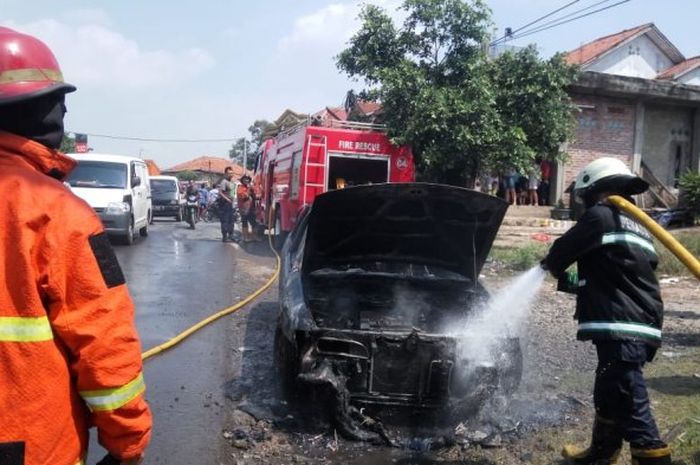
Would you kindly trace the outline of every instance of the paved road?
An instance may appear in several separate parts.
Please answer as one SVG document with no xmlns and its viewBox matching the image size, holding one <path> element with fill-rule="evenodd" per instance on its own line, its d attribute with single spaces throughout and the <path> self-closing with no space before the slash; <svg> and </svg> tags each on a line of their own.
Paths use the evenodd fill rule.
<svg viewBox="0 0 700 465">
<path fill-rule="evenodd" d="M 271 273 L 273 262 L 261 244 L 255 244 L 246 252 L 233 243 L 221 243 L 217 224 L 199 223 L 194 231 L 187 229 L 186 224 L 158 219 L 151 227 L 150 235 L 130 247 L 114 244 L 136 306 L 136 319 L 144 350 L 158 345 L 207 316 L 238 301 L 264 282 Z M 247 309 L 211 325 L 174 348 L 147 361 L 145 367 L 148 400 L 154 414 L 154 432 L 146 464 L 217 464 L 230 462 L 231 446 L 222 438 L 222 432 L 230 423 L 231 408 L 227 408 L 227 396 L 241 395 L 240 376 L 246 369 L 243 359 L 250 345 L 246 338 L 246 329 L 251 310 Z M 93 439 L 88 463 L 92 465 L 105 453 Z M 274 305 L 262 305 L 269 313 L 274 311 Z"/>
</svg>

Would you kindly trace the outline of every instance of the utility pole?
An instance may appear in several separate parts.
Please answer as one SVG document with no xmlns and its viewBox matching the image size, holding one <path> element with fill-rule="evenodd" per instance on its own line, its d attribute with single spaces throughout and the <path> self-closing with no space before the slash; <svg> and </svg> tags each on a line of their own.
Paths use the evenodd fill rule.
<svg viewBox="0 0 700 465">
<path fill-rule="evenodd" d="M 246 172 L 247 166 L 247 141 L 245 137 L 244 137 L 243 156 L 243 174 L 247 173 Z"/>
</svg>

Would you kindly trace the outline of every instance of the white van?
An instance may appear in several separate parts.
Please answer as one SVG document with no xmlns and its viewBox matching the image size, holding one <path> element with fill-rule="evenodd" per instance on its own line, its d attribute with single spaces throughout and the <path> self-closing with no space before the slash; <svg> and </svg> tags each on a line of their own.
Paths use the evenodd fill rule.
<svg viewBox="0 0 700 465">
<path fill-rule="evenodd" d="M 85 200 L 96 212 L 102 221 L 108 234 L 122 237 L 130 246 L 133 242 L 137 231 L 144 237 L 148 235 L 148 228 L 152 213 L 152 206 L 150 186 L 147 166 L 143 160 L 136 157 L 91 153 L 84 154 L 67 154 L 79 163 L 65 180 L 75 194 Z"/>
</svg>

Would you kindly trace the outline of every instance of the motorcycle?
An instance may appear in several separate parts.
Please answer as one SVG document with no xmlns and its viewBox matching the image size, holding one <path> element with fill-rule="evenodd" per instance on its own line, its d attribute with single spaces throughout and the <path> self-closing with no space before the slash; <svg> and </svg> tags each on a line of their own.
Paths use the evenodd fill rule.
<svg viewBox="0 0 700 465">
<path fill-rule="evenodd" d="M 186 199 L 185 212 L 185 218 L 191 229 L 195 229 L 195 224 L 197 221 L 199 213 L 198 196 L 195 194 L 189 194 Z"/>
</svg>

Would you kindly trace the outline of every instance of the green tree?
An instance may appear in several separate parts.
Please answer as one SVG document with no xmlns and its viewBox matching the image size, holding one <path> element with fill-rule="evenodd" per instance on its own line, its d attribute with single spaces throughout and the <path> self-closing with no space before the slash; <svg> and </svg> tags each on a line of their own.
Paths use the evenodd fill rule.
<svg viewBox="0 0 700 465">
<path fill-rule="evenodd" d="M 65 153 L 75 153 L 75 138 L 68 135 L 64 133 L 59 150 L 59 151 Z"/>
<path fill-rule="evenodd" d="M 552 160 L 560 159 L 565 155 L 560 152 L 560 146 L 573 135 L 573 128 L 575 109 L 565 88 L 577 78 L 577 69 L 566 64 L 563 55 L 558 54 L 545 61 L 541 60 L 533 45 L 514 53 L 504 53 L 491 63 L 491 74 L 497 91 L 496 104 L 504 125 L 522 132 L 525 137 L 523 157 L 519 157 L 513 164 L 523 172 L 527 172 L 528 165 L 522 165 L 537 156 Z M 507 153 L 497 152 L 495 159 L 497 167 L 509 163 Z"/>
<path fill-rule="evenodd" d="M 355 79 L 363 79 L 368 87 L 360 94 L 361 98 L 379 100 L 383 106 L 382 118 L 394 143 L 412 145 L 420 176 L 426 179 L 466 186 L 486 169 L 500 169 L 506 166 L 526 167 L 531 164 L 536 155 L 559 158 L 560 126 L 567 126 L 572 109 L 566 98 L 559 106 L 554 101 L 560 98 L 572 72 L 559 59 L 540 63 L 533 48 L 491 62 L 485 52 L 490 24 L 490 11 L 482 0 L 405 0 L 401 7 L 407 14 L 402 26 L 397 28 L 385 10 L 373 5 L 364 5 L 360 15 L 363 27 L 351 39 L 348 47 L 337 56 L 337 66 Z M 527 70 L 513 69 L 526 64 L 547 76 L 527 80 Z M 535 120 L 548 125 L 556 121 L 557 128 L 536 126 Z M 547 115 L 537 119 L 531 112 L 546 111 Z M 501 106 L 515 101 L 520 105 L 514 109 Z M 502 89 L 503 84 L 510 83 L 521 89 Z M 516 71 L 517 79 L 506 78 L 508 71 Z M 529 100 L 538 104 L 535 108 L 524 106 Z M 520 124 L 519 114 L 522 110 L 523 120 L 528 124 Z"/>
<path fill-rule="evenodd" d="M 252 143 L 246 137 L 242 137 L 235 140 L 229 152 L 229 157 L 235 162 L 240 165 L 242 165 L 244 160 L 244 153 L 247 153 L 246 164 L 248 169 L 252 169 L 255 161 L 254 158 L 255 157 L 254 152 L 252 149 Z"/>
<path fill-rule="evenodd" d="M 229 152 L 229 157 L 237 163 L 243 165 L 244 151 L 248 154 L 246 159 L 247 169 L 252 170 L 255 165 L 255 160 L 258 151 L 266 138 L 274 135 L 276 130 L 276 125 L 266 120 L 256 120 L 248 129 L 251 138 L 242 137 L 235 140 Z"/>
<path fill-rule="evenodd" d="M 184 171 L 176 173 L 175 176 L 181 181 L 195 181 L 199 179 L 199 175 L 198 173 L 194 171 L 188 170 L 189 171 Z"/>
<path fill-rule="evenodd" d="M 269 137 L 274 136 L 277 128 L 275 124 L 266 120 L 256 120 L 248 129 L 250 136 L 250 140 L 252 144 L 253 150 L 255 153 L 259 149 L 263 142 L 265 140 Z"/>
<path fill-rule="evenodd" d="M 696 221 L 699 216 L 700 218 L 700 173 L 688 171 L 681 176 L 679 183 L 681 190 L 681 197 L 684 203 L 690 211 Z"/>
</svg>

